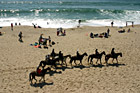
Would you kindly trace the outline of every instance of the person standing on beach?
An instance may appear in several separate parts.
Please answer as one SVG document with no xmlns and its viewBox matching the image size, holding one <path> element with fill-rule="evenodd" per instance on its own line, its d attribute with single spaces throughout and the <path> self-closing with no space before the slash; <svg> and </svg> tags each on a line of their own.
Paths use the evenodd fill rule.
<svg viewBox="0 0 140 93">
<path fill-rule="evenodd" d="M 43 34 L 41 34 L 38 41 L 39 41 L 39 46 L 43 40 L 43 36 L 42 38 Z"/>
<path fill-rule="evenodd" d="M 110 29 L 108 27 L 107 33 L 109 37 L 109 35 Z"/>
<path fill-rule="evenodd" d="M 78 20 L 79 26 L 80 27 L 81 20 Z"/>
<path fill-rule="evenodd" d="M 134 27 L 134 22 L 132 20 L 132 27 Z"/>
<path fill-rule="evenodd" d="M 11 23 L 11 29 L 13 32 L 13 23 Z"/>
<path fill-rule="evenodd" d="M 112 20 L 111 25 L 113 27 L 114 22 Z"/>
</svg>

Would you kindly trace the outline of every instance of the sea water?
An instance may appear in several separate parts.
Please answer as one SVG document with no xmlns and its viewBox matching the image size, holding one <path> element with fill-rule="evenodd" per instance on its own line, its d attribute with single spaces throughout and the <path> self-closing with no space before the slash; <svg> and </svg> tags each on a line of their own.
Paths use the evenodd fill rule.
<svg viewBox="0 0 140 93">
<path fill-rule="evenodd" d="M 81 26 L 110 26 L 111 21 L 113 21 L 115 26 L 124 26 L 126 25 L 126 21 L 134 21 L 134 24 L 140 24 L 140 0 L 0 0 L 0 26 L 10 26 L 11 23 L 21 23 L 21 25 L 25 25 L 32 26 L 32 22 L 33 23 L 45 28 L 56 28 L 60 27 L 67 28 L 77 27 L 78 25 L 78 20 L 82 20 Z M 129 26 L 132 23 L 128 23 Z"/>
</svg>

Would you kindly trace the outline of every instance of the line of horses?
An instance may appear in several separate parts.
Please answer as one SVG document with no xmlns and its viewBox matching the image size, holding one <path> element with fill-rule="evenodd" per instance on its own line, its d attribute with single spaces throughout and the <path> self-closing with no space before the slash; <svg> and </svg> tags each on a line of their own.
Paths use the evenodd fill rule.
<svg viewBox="0 0 140 93">
<path fill-rule="evenodd" d="M 67 63 L 66 61 L 69 56 L 70 60 L 69 62 L 71 65 L 72 68 L 72 64 L 74 61 L 75 65 L 77 65 L 76 62 L 76 61 L 80 61 L 80 64 L 83 65 L 82 62 L 82 61 L 85 55 L 86 56 L 88 56 L 88 62 L 88 63 L 93 65 L 93 59 L 97 59 L 96 63 L 96 65 L 99 59 L 100 61 L 101 66 L 102 64 L 101 60 L 103 55 L 105 55 L 105 61 L 106 65 L 108 65 L 108 61 L 111 57 L 113 59 L 112 62 L 113 62 L 115 58 L 116 60 L 118 65 L 118 56 L 122 57 L 122 53 L 114 53 L 114 55 L 110 54 L 106 54 L 105 51 L 102 52 L 98 54 L 90 54 L 89 57 L 88 55 L 86 52 L 82 54 L 76 55 L 75 56 L 67 55 L 63 56 L 63 54 L 60 50 L 59 53 L 55 53 L 54 50 L 55 49 L 53 49 L 51 54 L 47 55 L 46 56 L 45 60 L 44 60 L 39 63 L 39 67 L 42 67 L 43 68 L 42 73 L 43 74 L 39 74 L 35 71 L 31 72 L 29 75 L 29 82 L 30 80 L 32 84 L 32 80 L 35 79 L 37 81 L 35 78 L 35 76 L 39 76 L 43 78 L 40 78 L 45 80 L 44 75 L 45 77 L 46 72 L 51 70 L 51 68 L 49 67 L 45 69 L 45 66 L 48 65 L 55 68 L 56 69 L 57 69 L 57 65 L 59 64 L 63 66 L 64 64 L 67 68 Z"/>
</svg>

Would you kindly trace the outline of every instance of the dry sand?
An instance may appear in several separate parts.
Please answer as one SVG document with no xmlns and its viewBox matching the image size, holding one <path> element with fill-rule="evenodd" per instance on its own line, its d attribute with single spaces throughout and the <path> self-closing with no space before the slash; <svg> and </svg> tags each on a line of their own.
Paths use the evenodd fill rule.
<svg viewBox="0 0 140 93">
<path fill-rule="evenodd" d="M 131 27 L 125 27 L 126 31 L 129 28 L 133 31 L 129 33 L 123 33 L 121 34 L 117 32 L 121 28 L 114 27 L 86 27 L 66 29 L 66 36 L 56 36 L 56 29 L 40 28 L 34 29 L 33 27 L 25 26 L 15 26 L 12 32 L 10 27 L 4 27 L 0 30 L 3 34 L 3 36 L 0 36 L 0 93 L 22 93 L 20 92 L 29 93 L 87 93 L 140 93 L 140 26 L 138 25 L 133 28 Z M 102 67 L 98 66 L 89 66 L 87 59 L 89 57 L 84 57 L 83 62 L 84 67 L 80 66 L 73 67 L 72 69 L 69 63 L 69 59 L 67 60 L 68 68 L 63 67 L 54 72 L 50 74 L 45 75 L 46 82 L 42 83 L 36 82 L 38 83 L 30 86 L 29 78 L 29 74 L 31 71 L 35 71 L 37 66 L 38 66 L 40 61 L 45 59 L 45 55 L 50 54 L 54 47 L 56 53 L 57 52 L 62 51 L 66 56 L 67 54 L 76 55 L 77 48 L 81 54 L 85 52 L 89 54 L 95 53 L 95 49 L 98 49 L 99 52 L 105 51 L 107 55 L 114 46 L 116 52 L 122 52 L 124 56 L 118 58 L 119 62 L 118 66 L 116 65 L 112 65 L 106 66 L 104 58 L 106 56 L 103 56 L 102 61 L 103 65 Z M 37 42 L 41 33 L 44 33 L 43 37 L 51 36 L 52 40 L 56 41 L 56 44 L 46 49 L 35 48 L 29 45 Z M 109 28 L 110 30 L 111 37 L 107 38 L 96 38 L 92 39 L 88 36 L 90 32 L 97 33 L 105 32 Z M 23 33 L 23 43 L 18 42 L 18 34 L 21 30 Z M 112 60 L 109 60 L 109 63 L 112 64 Z M 37 77 L 38 81 L 41 78 Z M 94 58 L 94 65 L 96 60 Z M 114 63 L 117 61 L 115 59 Z M 76 62 L 79 63 L 79 61 Z"/>
</svg>

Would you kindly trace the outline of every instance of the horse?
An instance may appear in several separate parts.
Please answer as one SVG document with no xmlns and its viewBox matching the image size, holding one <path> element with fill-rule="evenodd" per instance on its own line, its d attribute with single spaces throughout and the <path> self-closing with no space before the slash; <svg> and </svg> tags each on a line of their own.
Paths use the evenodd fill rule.
<svg viewBox="0 0 140 93">
<path fill-rule="evenodd" d="M 97 54 L 93 54 L 89 55 L 88 59 L 88 63 L 90 59 L 90 63 L 91 65 L 91 61 L 93 65 L 93 60 L 92 62 L 93 58 L 96 58 L 97 59 L 96 64 L 97 64 L 99 58 L 100 60 L 100 65 L 101 63 L 102 65 L 101 60 L 103 54 L 106 55 L 105 51 L 101 52 L 103 53 Z"/>
<path fill-rule="evenodd" d="M 112 62 L 113 62 L 115 58 L 117 62 L 118 65 L 118 56 L 122 57 L 122 53 L 115 53 L 114 55 L 110 54 L 107 54 L 105 57 L 106 64 L 109 64 L 107 63 L 109 59 L 109 58 L 113 58 Z"/>
<path fill-rule="evenodd" d="M 77 56 L 72 56 L 70 59 L 70 63 L 72 67 L 72 63 L 74 60 L 74 62 L 77 66 L 76 61 L 77 60 L 79 60 L 82 66 L 82 60 L 84 56 L 88 56 L 88 54 L 86 52 L 81 55 Z"/>
<path fill-rule="evenodd" d="M 44 60 L 40 62 L 39 66 L 42 66 L 43 69 L 46 65 L 50 65 L 56 67 L 54 68 L 58 67 L 56 65 L 56 61 L 57 63 L 58 59 L 50 59 L 46 60 L 44 62 Z"/>
<path fill-rule="evenodd" d="M 71 55 L 69 55 L 63 56 L 63 54 L 61 55 L 60 53 L 59 57 L 53 59 L 57 62 L 60 63 L 61 60 L 61 65 L 63 65 L 65 61 L 65 64 L 67 67 L 66 60 L 69 56 L 70 59 Z"/>
<path fill-rule="evenodd" d="M 37 83 L 37 79 L 34 77 L 37 76 L 42 78 L 38 81 L 40 82 L 43 78 L 45 82 L 45 75 L 48 70 L 50 71 L 51 70 L 48 66 L 48 68 L 42 70 L 40 74 L 39 74 L 35 71 L 31 72 L 29 75 L 29 82 L 30 80 L 32 85 L 32 81 L 33 79 L 36 80 Z"/>
</svg>

